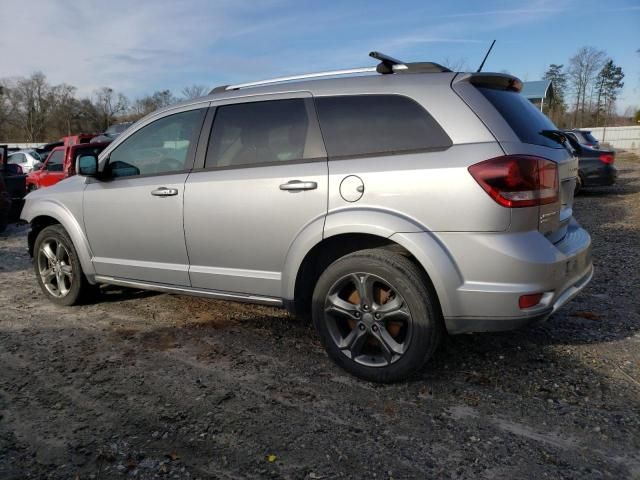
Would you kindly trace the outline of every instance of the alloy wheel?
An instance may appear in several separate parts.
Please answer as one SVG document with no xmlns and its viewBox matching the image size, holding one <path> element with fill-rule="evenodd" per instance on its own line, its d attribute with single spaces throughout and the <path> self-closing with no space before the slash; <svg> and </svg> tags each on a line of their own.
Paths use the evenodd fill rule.
<svg viewBox="0 0 640 480">
<path fill-rule="evenodd" d="M 353 273 L 340 279 L 330 288 L 325 300 L 324 311 L 328 329 L 332 339 L 343 354 L 357 363 L 371 367 L 383 367 L 398 361 L 407 350 L 412 337 L 413 321 L 407 303 L 392 285 L 381 277 L 367 273 Z"/>
<path fill-rule="evenodd" d="M 58 239 L 51 237 L 46 239 L 41 244 L 37 256 L 37 262 L 38 272 L 43 283 L 48 293 L 55 297 L 60 298 L 65 297 L 69 292 L 71 288 L 73 279 L 73 269 L 69 252 L 66 246 Z"/>
</svg>

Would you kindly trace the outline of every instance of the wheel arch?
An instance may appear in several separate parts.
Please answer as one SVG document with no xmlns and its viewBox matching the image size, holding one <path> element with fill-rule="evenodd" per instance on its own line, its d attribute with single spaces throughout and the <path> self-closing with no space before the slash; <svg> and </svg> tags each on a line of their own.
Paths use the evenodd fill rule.
<svg viewBox="0 0 640 480">
<path fill-rule="evenodd" d="M 284 303 L 290 311 L 304 314 L 304 310 L 310 303 L 310 295 L 319 276 L 330 263 L 343 256 L 358 250 L 373 248 L 388 248 L 406 256 L 416 263 L 423 272 L 426 280 L 433 289 L 443 313 L 447 314 L 449 298 L 448 288 L 460 284 L 460 275 L 448 253 L 431 232 L 426 231 L 414 222 L 382 212 L 366 212 L 367 221 L 363 222 L 362 211 L 354 215 L 344 216 L 340 220 L 327 218 L 322 239 L 310 237 L 290 250 L 283 274 L 283 295 Z M 450 277 L 443 282 L 442 275 Z"/>
<path fill-rule="evenodd" d="M 28 235 L 28 244 L 30 256 L 33 256 L 33 248 L 38 234 L 45 228 L 50 225 L 59 224 L 66 230 L 72 241 L 78 255 L 83 271 L 90 281 L 92 277 L 95 273 L 91 259 L 92 256 L 87 239 L 78 221 L 64 206 L 52 201 L 42 201 L 38 203 L 38 209 L 34 210 L 28 203 L 20 216 L 31 224 L 31 229 Z"/>
</svg>

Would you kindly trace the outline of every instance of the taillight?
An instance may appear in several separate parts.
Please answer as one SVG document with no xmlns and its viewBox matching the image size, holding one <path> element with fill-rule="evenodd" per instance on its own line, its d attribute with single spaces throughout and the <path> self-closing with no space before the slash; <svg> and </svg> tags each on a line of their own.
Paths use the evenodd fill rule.
<svg viewBox="0 0 640 480">
<path fill-rule="evenodd" d="M 606 153 L 608 154 L 600 154 L 599 156 L 599 160 L 604 163 L 607 164 L 613 164 L 615 160 L 615 156 L 612 154 Z"/>
<path fill-rule="evenodd" d="M 484 161 L 473 165 L 468 168 L 469 172 L 478 183 L 496 202 L 505 207 L 510 208 L 528 207 L 555 203 L 559 197 L 557 166 L 555 162 L 539 157 L 523 155 L 507 155 Z"/>
</svg>

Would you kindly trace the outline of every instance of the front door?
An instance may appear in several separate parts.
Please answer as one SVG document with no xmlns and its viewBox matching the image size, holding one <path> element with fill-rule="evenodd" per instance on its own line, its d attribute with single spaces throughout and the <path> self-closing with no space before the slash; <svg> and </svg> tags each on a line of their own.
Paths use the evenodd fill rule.
<svg viewBox="0 0 640 480">
<path fill-rule="evenodd" d="M 297 237 L 304 233 L 320 241 L 327 208 L 328 169 L 325 152 L 310 95 L 298 94 L 296 98 L 279 99 L 255 97 L 217 106 L 203 168 L 190 174 L 185 190 L 185 234 L 190 263 L 190 278 L 193 287 L 281 298 L 281 278 L 286 256 Z"/>
<path fill-rule="evenodd" d="M 40 188 L 54 185 L 66 177 L 63 168 L 63 164 L 65 151 L 62 147 L 61 149 L 52 151 L 39 175 L 38 183 Z"/>
<path fill-rule="evenodd" d="M 206 108 L 191 106 L 149 122 L 129 135 L 108 152 L 105 168 L 108 180 L 92 180 L 84 191 L 84 222 L 97 274 L 117 278 L 185 286 L 189 285 L 188 262 L 183 229 L 183 205 L 185 181 L 192 166 L 197 142 Z"/>
</svg>

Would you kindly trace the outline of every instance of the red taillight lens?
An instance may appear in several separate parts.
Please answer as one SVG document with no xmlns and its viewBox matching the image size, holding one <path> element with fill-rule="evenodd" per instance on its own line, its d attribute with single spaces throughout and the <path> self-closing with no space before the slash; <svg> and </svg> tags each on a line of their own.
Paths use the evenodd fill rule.
<svg viewBox="0 0 640 480">
<path fill-rule="evenodd" d="M 534 306 L 538 305 L 543 295 L 541 292 L 536 294 L 522 295 L 519 299 L 519 308 L 522 309 L 530 308 Z"/>
<path fill-rule="evenodd" d="M 606 164 L 613 164 L 615 160 L 615 158 L 613 154 L 600 154 L 599 157 L 600 161 Z"/>
<path fill-rule="evenodd" d="M 508 155 L 487 160 L 471 166 L 467 169 L 478 183 L 496 202 L 505 207 L 511 208 L 526 207 L 555 203 L 559 198 L 557 166 L 555 162 L 540 157 L 521 155 Z"/>
</svg>

